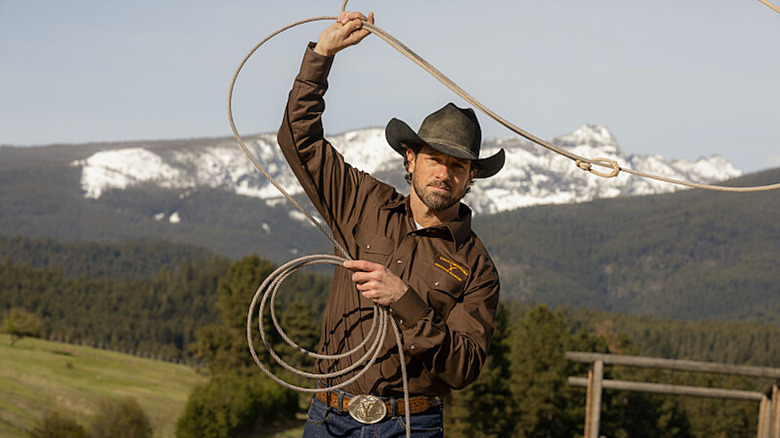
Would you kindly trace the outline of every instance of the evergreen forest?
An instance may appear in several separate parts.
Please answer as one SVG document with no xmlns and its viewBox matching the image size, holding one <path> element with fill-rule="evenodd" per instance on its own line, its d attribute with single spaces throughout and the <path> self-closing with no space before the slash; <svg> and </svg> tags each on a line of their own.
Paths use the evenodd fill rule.
<svg viewBox="0 0 780 438">
<path fill-rule="evenodd" d="M 262 436 L 262 432 L 298 425 L 311 397 L 291 392 L 270 381 L 255 365 L 246 345 L 246 313 L 255 290 L 276 265 L 255 255 L 234 261 L 199 248 L 159 241 L 101 244 L 3 236 L 0 242 L 0 315 L 7 321 L 22 313 L 36 318 L 35 330 L 19 331 L 19 335 L 93 346 L 156 359 L 192 364 L 211 380 L 191 393 L 184 415 L 177 420 L 177 437 Z M 445 416 L 447 436 L 526 437 L 575 437 L 583 435 L 585 390 L 567 385 L 568 376 L 586 376 L 588 366 L 565 361 L 565 351 L 585 351 L 771 367 L 780 366 L 779 325 L 749 321 L 723 321 L 700 318 L 687 320 L 594 310 L 583 306 L 531 303 L 518 299 L 503 300 L 496 321 L 496 333 L 482 374 L 473 385 L 448 397 Z M 613 391 L 604 391 L 600 434 L 611 437 L 755 437 L 758 418 L 758 403 Z M 301 271 L 285 283 L 279 301 L 279 316 L 288 335 L 305 348 L 314 349 L 319 338 L 319 319 L 330 283 L 326 274 Z M 764 391 L 771 383 L 766 380 L 618 367 L 605 368 L 605 378 Z M 276 335 L 271 334 L 272 345 L 301 368 L 311 365 L 310 358 L 300 357 Z M 300 383 L 273 364 L 271 369 L 282 378 Z M 271 364 L 264 349 L 257 348 L 263 362 Z"/>
</svg>

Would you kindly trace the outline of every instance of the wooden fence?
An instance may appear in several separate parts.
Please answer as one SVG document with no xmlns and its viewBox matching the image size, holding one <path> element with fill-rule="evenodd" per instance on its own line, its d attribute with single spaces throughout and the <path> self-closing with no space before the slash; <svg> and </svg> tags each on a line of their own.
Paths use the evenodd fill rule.
<svg viewBox="0 0 780 438">
<path fill-rule="evenodd" d="M 604 389 L 655 393 L 742 400 L 753 400 L 759 402 L 758 438 L 780 438 L 780 396 L 778 388 L 780 384 L 780 368 L 757 367 L 682 360 L 673 360 L 644 357 L 580 352 L 566 352 L 566 359 L 573 362 L 588 363 L 590 367 L 587 378 L 579 377 L 568 377 L 568 383 L 573 386 L 587 387 L 585 427 L 584 438 L 599 438 L 599 428 L 601 405 L 601 394 Z M 617 365 L 703 373 L 710 373 L 774 379 L 774 382 L 766 392 L 759 392 L 702 387 L 614 380 L 603 380 L 604 365 Z"/>
</svg>

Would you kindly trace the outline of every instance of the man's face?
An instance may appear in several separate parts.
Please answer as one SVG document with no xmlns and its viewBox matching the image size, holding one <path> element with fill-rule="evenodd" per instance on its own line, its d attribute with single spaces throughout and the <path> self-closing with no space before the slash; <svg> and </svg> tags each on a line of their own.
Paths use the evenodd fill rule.
<svg viewBox="0 0 780 438">
<path fill-rule="evenodd" d="M 423 203 L 430 209 L 436 211 L 446 210 L 456 204 L 465 194 L 477 170 L 472 170 L 470 160 L 457 158 L 441 153 L 428 146 L 424 146 L 416 155 L 411 149 L 407 149 L 407 158 L 409 162 L 409 171 L 412 175 L 412 188 Z"/>
</svg>

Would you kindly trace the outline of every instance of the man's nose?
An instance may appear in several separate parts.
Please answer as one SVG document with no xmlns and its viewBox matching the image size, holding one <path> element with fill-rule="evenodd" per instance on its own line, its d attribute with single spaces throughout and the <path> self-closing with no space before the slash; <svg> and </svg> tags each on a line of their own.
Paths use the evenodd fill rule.
<svg viewBox="0 0 780 438">
<path fill-rule="evenodd" d="M 449 180 L 450 176 L 450 171 L 449 167 L 445 164 L 439 164 L 436 169 L 435 175 L 436 175 L 438 179 L 445 181 Z"/>
</svg>

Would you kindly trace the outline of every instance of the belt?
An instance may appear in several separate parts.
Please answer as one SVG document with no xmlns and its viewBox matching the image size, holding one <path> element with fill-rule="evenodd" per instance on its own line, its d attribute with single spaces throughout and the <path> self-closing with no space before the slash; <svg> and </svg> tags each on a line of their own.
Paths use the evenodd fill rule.
<svg viewBox="0 0 780 438">
<path fill-rule="evenodd" d="M 396 416 L 402 416 L 406 415 L 406 405 L 403 398 L 393 399 L 380 398 L 373 396 L 360 395 L 352 396 L 345 393 L 340 394 L 335 391 L 328 391 L 316 393 L 316 399 L 324 403 L 330 407 L 345 412 L 352 412 L 349 405 L 352 400 L 358 401 L 363 398 L 369 398 L 377 400 L 384 403 L 385 408 L 383 418 L 390 418 Z M 441 404 L 441 397 L 417 396 L 409 397 L 409 414 L 415 414 L 424 412 L 433 407 Z M 339 395 L 341 395 L 341 403 L 339 403 Z"/>
</svg>

